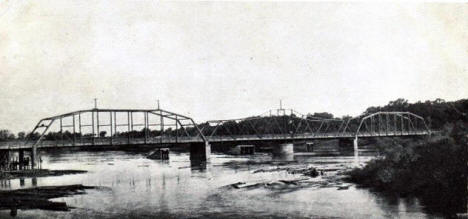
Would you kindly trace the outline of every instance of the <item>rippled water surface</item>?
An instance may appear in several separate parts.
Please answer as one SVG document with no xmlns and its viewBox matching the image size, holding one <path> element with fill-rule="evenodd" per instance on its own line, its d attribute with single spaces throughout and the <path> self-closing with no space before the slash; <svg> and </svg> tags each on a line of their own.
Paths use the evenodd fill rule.
<svg viewBox="0 0 468 219">
<path fill-rule="evenodd" d="M 188 153 L 179 153 L 171 152 L 169 161 L 146 160 L 144 153 L 132 153 L 119 151 L 81 152 L 43 153 L 42 168 L 55 169 L 76 169 L 90 171 L 85 174 L 17 180 L 2 183 L 2 189 L 12 189 L 36 186 L 80 184 L 91 186 L 99 186 L 99 188 L 87 190 L 87 194 L 55 199 L 75 208 L 68 212 L 60 212 L 36 210 L 18 211 L 17 218 L 153 218 L 157 217 L 166 218 L 208 218 L 228 217 L 237 218 L 362 218 L 432 218 L 436 216 L 426 214 L 417 199 L 411 198 L 405 199 L 390 197 L 351 185 L 346 189 L 338 189 L 336 182 L 330 181 L 336 174 L 336 169 L 343 169 L 353 164 L 353 157 L 328 157 L 296 156 L 292 167 L 305 167 L 310 166 L 327 170 L 324 175 L 309 180 L 300 174 L 291 174 L 286 171 L 256 172 L 256 170 L 281 168 L 282 162 L 269 163 L 272 159 L 269 154 L 260 154 L 249 156 L 232 156 L 217 154 L 212 154 L 211 162 L 205 166 L 191 164 Z M 266 183 L 271 186 L 258 186 L 237 189 L 227 185 L 243 181 L 247 184 Z M 308 184 L 285 186 L 278 180 L 293 180 L 295 179 L 305 179 Z M 10 211 L 0 211 L 0 217 L 8 217 Z M 361 158 L 362 162 L 371 158 Z M 338 185 L 348 185 L 338 181 Z"/>
</svg>

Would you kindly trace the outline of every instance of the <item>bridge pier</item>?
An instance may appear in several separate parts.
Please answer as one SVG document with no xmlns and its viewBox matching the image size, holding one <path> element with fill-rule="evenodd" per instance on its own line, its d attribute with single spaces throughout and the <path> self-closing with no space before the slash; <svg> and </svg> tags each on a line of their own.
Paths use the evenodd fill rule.
<svg viewBox="0 0 468 219">
<path fill-rule="evenodd" d="M 209 161 L 210 156 L 211 152 L 211 144 L 210 146 L 209 142 L 203 142 L 201 143 L 191 143 L 190 146 L 190 160 L 193 161 Z"/>
<path fill-rule="evenodd" d="M 283 143 L 281 144 L 272 146 L 272 153 L 274 158 L 278 158 L 284 160 L 286 160 L 291 161 L 289 160 L 294 160 L 294 144 L 292 143 Z"/>
</svg>

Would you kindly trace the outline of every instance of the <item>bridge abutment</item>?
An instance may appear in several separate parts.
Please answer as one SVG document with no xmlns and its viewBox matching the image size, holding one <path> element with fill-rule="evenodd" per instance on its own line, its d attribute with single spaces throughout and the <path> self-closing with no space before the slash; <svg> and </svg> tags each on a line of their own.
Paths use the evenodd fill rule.
<svg viewBox="0 0 468 219">
<path fill-rule="evenodd" d="M 203 142 L 201 143 L 194 143 L 190 144 L 190 160 L 195 161 L 209 161 L 211 152 L 211 146 L 209 142 Z"/>
</svg>

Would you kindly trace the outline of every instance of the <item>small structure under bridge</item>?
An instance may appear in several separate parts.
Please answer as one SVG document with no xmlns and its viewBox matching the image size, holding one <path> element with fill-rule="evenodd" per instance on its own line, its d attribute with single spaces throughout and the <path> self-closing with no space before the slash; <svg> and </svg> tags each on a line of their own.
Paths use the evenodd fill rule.
<svg viewBox="0 0 468 219">
<path fill-rule="evenodd" d="M 41 119 L 28 136 L 26 141 L 0 145 L 0 151 L 20 151 L 19 160 L 23 161 L 25 151 L 30 153 L 32 169 L 37 165 L 37 150 L 47 148 L 51 149 L 69 147 L 90 147 L 94 148 L 114 146 L 136 147 L 144 145 L 159 147 L 174 144 L 190 144 L 190 159 L 205 160 L 209 159 L 211 151 L 210 143 L 223 142 L 232 142 L 236 143 L 266 141 L 278 143 L 279 151 L 288 151 L 294 141 L 322 139 L 354 139 L 354 148 L 356 152 L 358 145 L 358 138 L 404 136 L 420 136 L 432 134 L 430 130 L 426 124 L 424 118 L 409 112 L 379 112 L 345 119 L 315 117 L 301 114 L 291 109 L 283 109 L 271 110 L 258 116 L 227 120 L 214 120 L 198 124 L 190 117 L 161 109 L 94 109 L 76 111 L 51 117 Z"/>
</svg>

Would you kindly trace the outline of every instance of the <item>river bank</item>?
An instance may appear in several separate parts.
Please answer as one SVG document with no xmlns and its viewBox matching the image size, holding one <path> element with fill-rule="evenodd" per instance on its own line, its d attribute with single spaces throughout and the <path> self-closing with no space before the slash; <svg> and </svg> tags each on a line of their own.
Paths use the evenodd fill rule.
<svg viewBox="0 0 468 219">
<path fill-rule="evenodd" d="M 37 209 L 57 211 L 68 211 L 71 207 L 64 202 L 50 201 L 50 199 L 80 194 L 85 194 L 85 189 L 91 189 L 95 188 L 90 186 L 76 185 L 70 185 L 66 186 L 48 186 L 24 189 L 11 190 L 7 191 L 0 191 L 0 210 L 10 209 L 10 216 L 16 216 L 18 209 L 23 210 L 33 209 Z"/>
<path fill-rule="evenodd" d="M 466 124 L 454 125 L 442 135 L 419 141 L 398 139 L 386 142 L 380 142 L 380 145 L 386 147 L 382 152 L 382 156 L 367 163 L 365 167 L 354 169 L 346 173 L 347 177 L 346 180 L 375 190 L 406 197 L 414 196 L 420 198 L 423 204 L 427 206 L 428 211 L 439 212 L 448 217 L 453 217 L 457 213 L 465 213 L 467 210 L 467 139 Z"/>
</svg>

